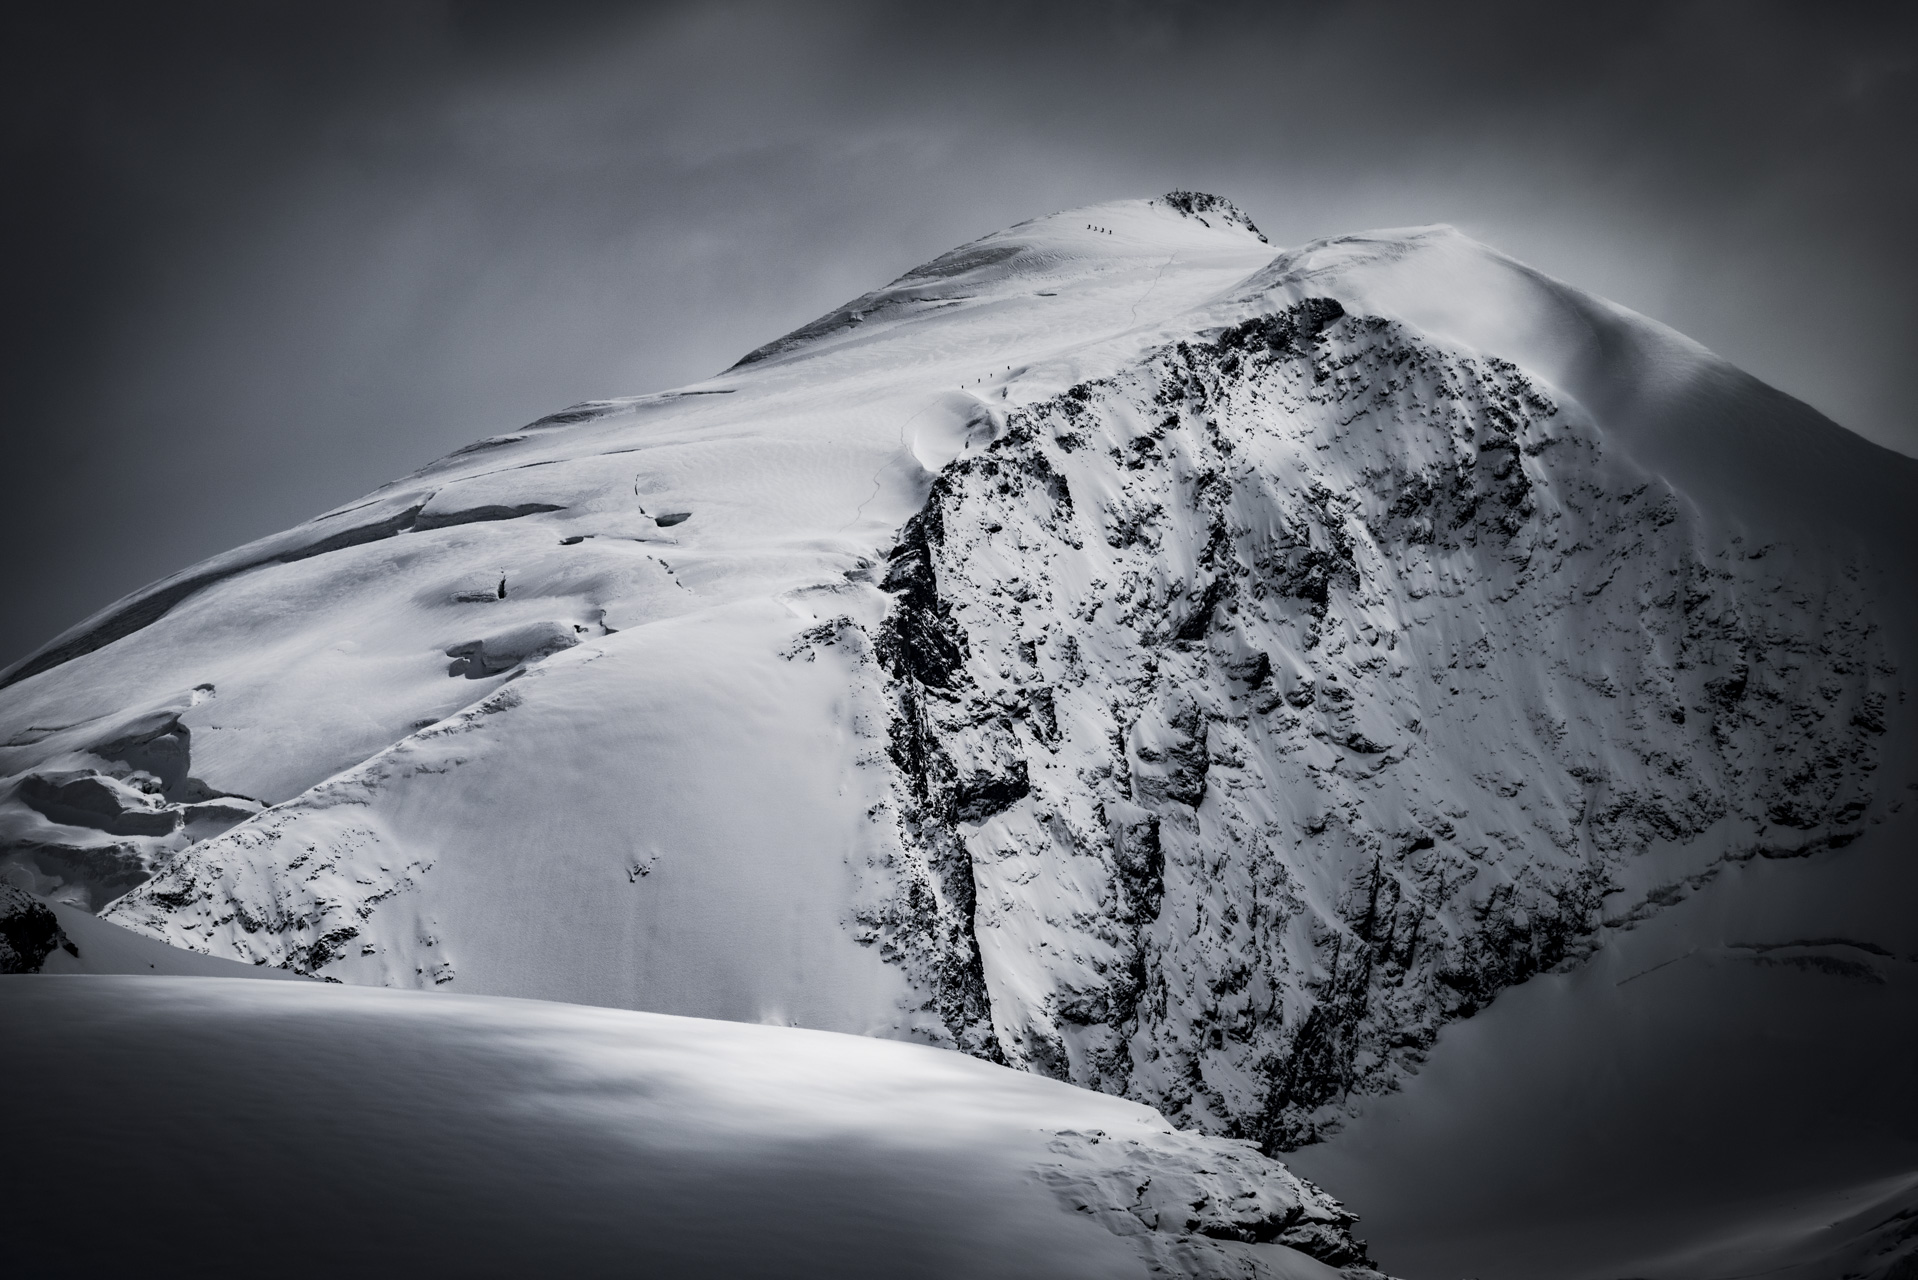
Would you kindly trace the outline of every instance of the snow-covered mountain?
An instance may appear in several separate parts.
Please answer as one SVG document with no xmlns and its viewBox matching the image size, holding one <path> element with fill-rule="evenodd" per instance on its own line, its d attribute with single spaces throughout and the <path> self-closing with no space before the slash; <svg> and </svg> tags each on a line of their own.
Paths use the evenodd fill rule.
<svg viewBox="0 0 1918 1280">
<path fill-rule="evenodd" d="M 80 624 L 0 677 L 0 839 L 22 884 L 177 946 L 356 983 L 536 997 L 928 1041 L 1151 1104 L 1181 1125 L 1288 1149 L 1335 1129 L 1355 1099 L 1391 1091 L 1446 1025 L 1537 973 L 1563 968 L 1749 860 L 1824 856 L 1889 816 L 1912 783 L 1918 463 L 1870 445 L 1655 323 L 1538 274 L 1444 227 L 1378 232 L 1277 251 L 1226 201 L 1182 192 L 1043 217 L 962 247 L 678 392 L 583 404 L 468 447 L 357 502 L 159 582 Z"/>
</svg>

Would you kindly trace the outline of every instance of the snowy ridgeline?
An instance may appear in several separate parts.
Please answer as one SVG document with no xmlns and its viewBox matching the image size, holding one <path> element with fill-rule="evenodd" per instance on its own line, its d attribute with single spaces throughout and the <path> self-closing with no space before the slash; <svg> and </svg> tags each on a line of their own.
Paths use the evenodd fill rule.
<svg viewBox="0 0 1918 1280">
<path fill-rule="evenodd" d="M 1729 863 L 1836 849 L 1877 820 L 1910 779 L 1879 763 L 1907 734 L 1911 620 L 1887 588 L 1908 572 L 1911 463 L 1873 449 L 1649 322 L 1575 293 L 1446 231 L 1388 232 L 1275 253 L 1230 206 L 1186 196 L 1059 214 L 966 245 L 680 393 L 588 404 L 472 446 L 345 509 L 185 572 L 90 619 L 6 675 L 0 691 L 0 841 L 21 884 L 177 946 L 351 982 L 510 994 L 926 1040 L 1152 1104 L 1183 1125 L 1285 1149 L 1329 1130 L 1350 1098 L 1390 1089 L 1444 1024 L 1687 895 Z"/>
</svg>

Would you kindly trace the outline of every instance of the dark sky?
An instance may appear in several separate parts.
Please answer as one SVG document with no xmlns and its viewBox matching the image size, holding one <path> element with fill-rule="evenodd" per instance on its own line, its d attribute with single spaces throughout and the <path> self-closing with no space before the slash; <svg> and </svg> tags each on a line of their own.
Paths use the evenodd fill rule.
<svg viewBox="0 0 1918 1280">
<path fill-rule="evenodd" d="M 344 501 L 455 447 L 580 399 L 648 391 L 711 375 L 750 348 L 956 244 L 1024 218 L 1091 201 L 1193 187 L 1235 198 L 1278 245 L 1369 227 L 1447 221 L 1539 267 L 1673 325 L 1872 439 L 1918 455 L 1908 381 L 1918 347 L 1918 26 L 1899 5 L 1722 3 L 1522 4 L 516 4 L 413 0 L 262 5 L 63 5 L 5 19 L 6 412 L 0 507 L 8 579 L 0 602 L 0 664 L 151 578 Z"/>
</svg>

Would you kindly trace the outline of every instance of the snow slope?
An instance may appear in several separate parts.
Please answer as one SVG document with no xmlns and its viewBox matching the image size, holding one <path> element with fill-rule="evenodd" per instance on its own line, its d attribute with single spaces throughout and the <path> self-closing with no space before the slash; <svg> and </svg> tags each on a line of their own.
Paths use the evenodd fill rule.
<svg viewBox="0 0 1918 1280">
<path fill-rule="evenodd" d="M 340 510 L 187 571 L 90 618 L 0 678 L 0 833 L 16 876 L 175 946 L 360 983 L 527 996 L 925 1040 L 1149 1102 L 1178 1123 L 1287 1148 L 1333 1131 L 1355 1101 L 1394 1088 L 1447 1025 L 1755 859 L 1825 858 L 1871 827 L 1911 779 L 1915 463 L 1867 444 L 1669 331 L 1437 227 L 1368 234 L 1277 252 L 1222 203 L 1165 197 L 1053 215 L 968 244 L 679 392 L 584 404 L 461 451 Z"/>
<path fill-rule="evenodd" d="M 1342 1274 L 1276 1240 L 1341 1241 L 1346 1215 L 1248 1145 L 1175 1132 L 1149 1109 L 929 1048 L 840 1035 L 510 1000 L 220 978 L 0 977 L 0 1018 L 13 1038 L 0 1070 L 12 1106 L 0 1190 L 10 1211 L 5 1255 L 11 1274 L 388 1275 L 1139 1277 L 1155 1274 L 1333 1280 Z"/>
</svg>

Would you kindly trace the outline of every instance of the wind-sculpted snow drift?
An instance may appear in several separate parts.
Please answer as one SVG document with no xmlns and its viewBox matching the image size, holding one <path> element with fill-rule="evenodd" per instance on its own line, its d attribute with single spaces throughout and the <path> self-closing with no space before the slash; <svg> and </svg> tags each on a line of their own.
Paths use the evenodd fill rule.
<svg viewBox="0 0 1918 1280">
<path fill-rule="evenodd" d="M 1348 1099 L 1390 1089 L 1446 1023 L 1687 895 L 1729 863 L 1841 848 L 1907 785 L 1914 464 L 1863 442 L 1666 329 L 1529 271 L 1443 227 L 1337 239 L 1277 253 L 1225 202 L 1179 193 L 1041 218 L 952 252 L 678 393 L 584 404 L 467 448 L 340 511 L 176 577 L 105 611 L 11 671 L 0 697 L 5 840 L 32 885 L 179 946 L 353 982 L 532 996 L 925 1040 L 1150 1103 L 1183 1125 L 1286 1149 L 1335 1127 Z"/>
</svg>

